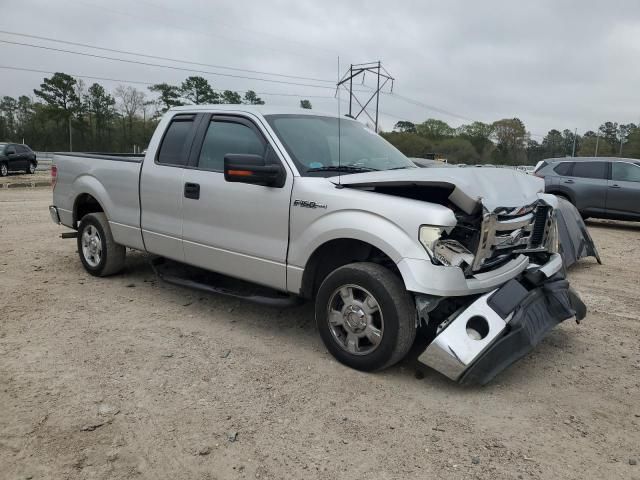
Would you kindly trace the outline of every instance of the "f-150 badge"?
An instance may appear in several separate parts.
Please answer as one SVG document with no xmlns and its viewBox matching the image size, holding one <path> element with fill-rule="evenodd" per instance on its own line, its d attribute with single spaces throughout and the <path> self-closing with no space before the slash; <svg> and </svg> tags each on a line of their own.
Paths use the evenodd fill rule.
<svg viewBox="0 0 640 480">
<path fill-rule="evenodd" d="M 299 206 L 299 207 L 315 209 L 320 208 L 324 209 L 328 208 L 326 204 L 317 203 L 313 201 L 309 201 L 296 199 L 293 203 L 293 206 Z"/>
</svg>

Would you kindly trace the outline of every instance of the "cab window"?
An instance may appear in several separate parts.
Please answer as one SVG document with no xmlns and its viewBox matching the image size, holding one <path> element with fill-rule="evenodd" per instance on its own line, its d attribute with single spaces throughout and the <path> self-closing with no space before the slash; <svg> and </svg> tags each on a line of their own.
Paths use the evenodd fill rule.
<svg viewBox="0 0 640 480">
<path fill-rule="evenodd" d="M 213 119 L 209 124 L 203 143 L 198 162 L 198 168 L 213 171 L 224 171 L 224 157 L 228 154 L 245 154 L 264 155 L 265 151 L 266 143 L 257 131 L 245 124 L 231 121 Z"/>
</svg>

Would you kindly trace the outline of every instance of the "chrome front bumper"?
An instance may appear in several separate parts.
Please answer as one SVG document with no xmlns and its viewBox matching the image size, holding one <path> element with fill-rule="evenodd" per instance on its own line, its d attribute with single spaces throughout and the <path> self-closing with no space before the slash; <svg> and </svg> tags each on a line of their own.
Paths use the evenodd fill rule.
<svg viewBox="0 0 640 480">
<path fill-rule="evenodd" d="M 453 380 L 465 383 L 486 383 L 501 371 L 531 350 L 552 327 L 569 318 L 575 317 L 579 320 L 584 316 L 586 309 L 576 294 L 570 290 L 568 283 L 559 272 L 562 267 L 562 259 L 558 254 L 543 266 L 528 269 L 532 276 L 521 282 L 522 276 L 511 280 L 500 287 L 477 298 L 463 310 L 441 324 L 434 339 L 418 358 L 420 362 L 440 372 Z M 531 278 L 535 278 L 536 286 L 531 288 Z"/>
<path fill-rule="evenodd" d="M 57 207 L 56 207 L 52 205 L 50 206 L 49 207 L 49 211 L 51 218 L 54 223 L 59 224 L 61 223 L 60 218 Z"/>
</svg>

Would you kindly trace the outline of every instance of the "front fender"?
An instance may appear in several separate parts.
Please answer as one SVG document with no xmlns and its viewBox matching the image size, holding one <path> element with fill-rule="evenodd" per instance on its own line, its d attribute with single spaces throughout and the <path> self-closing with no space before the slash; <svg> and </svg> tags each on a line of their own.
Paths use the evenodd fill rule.
<svg viewBox="0 0 640 480">
<path fill-rule="evenodd" d="M 428 259 L 427 253 L 418 242 L 418 231 L 415 232 L 415 237 L 411 237 L 401 228 L 389 220 L 375 213 L 359 210 L 341 210 L 336 212 L 331 212 L 316 219 L 296 238 L 291 239 L 289 255 L 289 263 L 295 266 L 304 267 L 314 251 L 322 245 L 332 240 L 341 239 L 351 239 L 363 241 L 379 249 L 392 259 L 396 264 L 404 257 Z"/>
</svg>

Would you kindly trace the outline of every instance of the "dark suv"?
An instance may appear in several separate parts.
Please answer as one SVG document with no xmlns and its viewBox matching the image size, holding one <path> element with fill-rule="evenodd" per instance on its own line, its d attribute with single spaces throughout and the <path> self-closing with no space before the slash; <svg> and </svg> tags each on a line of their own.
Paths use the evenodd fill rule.
<svg viewBox="0 0 640 480">
<path fill-rule="evenodd" d="M 584 218 L 591 217 L 627 220 L 640 220 L 640 160 L 611 157 L 567 157 L 542 160 L 536 168 L 535 175 L 545 179 L 545 191 L 565 198 L 574 204 Z"/>
<path fill-rule="evenodd" d="M 6 176 L 11 171 L 22 171 L 30 174 L 34 173 L 37 167 L 37 163 L 36 154 L 27 146 L 22 144 L 8 143 L 0 143 L 0 176 Z"/>
</svg>

